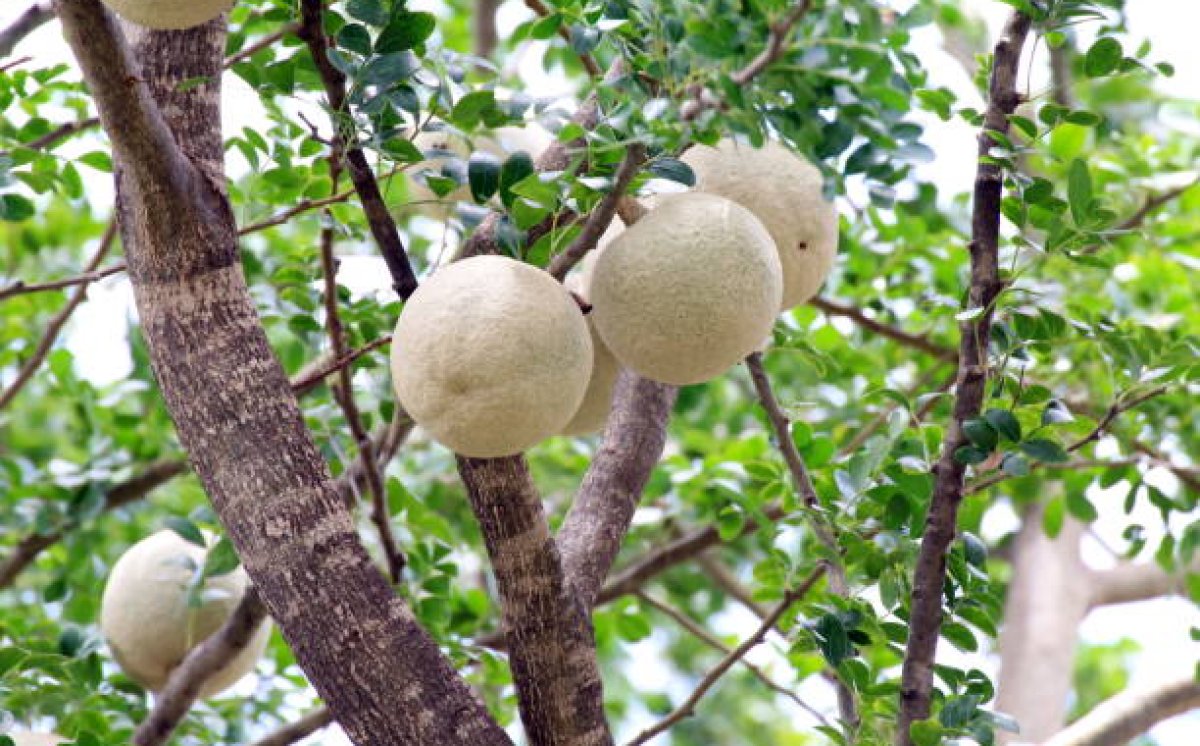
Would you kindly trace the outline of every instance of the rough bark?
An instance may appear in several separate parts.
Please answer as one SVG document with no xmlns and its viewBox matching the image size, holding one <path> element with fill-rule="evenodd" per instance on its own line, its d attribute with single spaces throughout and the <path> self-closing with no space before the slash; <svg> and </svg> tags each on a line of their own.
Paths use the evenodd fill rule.
<svg viewBox="0 0 1200 746">
<path fill-rule="evenodd" d="M 910 631 L 903 664 L 899 715 L 895 740 L 897 746 L 911 746 L 910 724 L 929 716 L 933 681 L 933 667 L 942 619 L 942 594 L 946 571 L 946 553 L 955 536 L 958 508 L 962 498 L 965 466 L 954 458 L 957 450 L 968 442 L 961 425 L 979 414 L 987 384 L 988 350 L 994 302 L 1001 289 L 998 261 L 1000 207 L 1003 188 L 1003 172 L 999 165 L 981 160 L 978 164 L 974 192 L 972 239 L 970 244 L 971 276 L 967 308 L 980 310 L 976 319 L 961 323 L 955 406 L 935 472 L 935 485 L 915 569 L 910 610 Z M 1015 88 L 1020 55 L 1031 24 L 1029 18 L 1018 12 L 1012 15 L 996 45 L 983 131 L 979 137 L 979 155 L 986 155 L 993 144 L 986 131 L 1007 132 L 1008 118 L 1020 100 Z"/>
<path fill-rule="evenodd" d="M 1190 677 L 1162 684 L 1152 689 L 1141 691 L 1125 691 L 1105 701 L 1063 731 L 1043 743 L 1043 746 L 1123 746 L 1164 720 L 1200 707 L 1200 681 Z"/>
<path fill-rule="evenodd" d="M 558 543 L 566 576 L 587 609 L 593 606 L 618 553 L 648 479 L 663 450 L 666 437 L 666 425 L 677 394 L 676 387 L 647 380 L 623 369 L 614 388 L 614 404 L 607 423 L 603 440 L 558 534 Z"/>
<path fill-rule="evenodd" d="M 1048 538 L 1043 528 L 1041 505 L 1032 505 L 1025 510 L 1022 524 L 1013 547 L 1012 573 L 999 640 L 1000 658 L 997 709 L 1016 718 L 1021 728 L 1020 735 L 998 732 L 1000 744 L 1018 741 L 1039 743 L 1060 730 L 1066 724 L 1078 629 L 1088 610 L 1088 572 L 1080 557 L 1079 546 L 1085 527 L 1081 522 L 1067 517 L 1057 538 Z"/>
<path fill-rule="evenodd" d="M 223 18 L 186 31 L 143 32 L 130 52 L 116 23 L 96 0 L 55 0 L 66 36 L 82 67 L 113 148 L 117 166 L 118 208 L 133 288 L 156 375 L 181 440 L 249 574 L 308 677 L 357 744 L 511 744 L 510 740 L 490 717 L 372 563 L 309 432 L 281 366 L 272 353 L 239 267 L 235 222 L 224 195 L 218 87 L 225 36 Z M 191 88 L 178 83 L 196 77 L 207 81 Z"/>
<path fill-rule="evenodd" d="M 603 693 L 588 609 L 565 579 L 556 544 L 551 536 L 542 503 L 522 456 L 494 459 L 457 459 L 493 566 L 501 598 L 512 675 L 517 691 L 521 718 L 533 746 L 600 746 L 613 743 L 603 709 Z"/>
</svg>

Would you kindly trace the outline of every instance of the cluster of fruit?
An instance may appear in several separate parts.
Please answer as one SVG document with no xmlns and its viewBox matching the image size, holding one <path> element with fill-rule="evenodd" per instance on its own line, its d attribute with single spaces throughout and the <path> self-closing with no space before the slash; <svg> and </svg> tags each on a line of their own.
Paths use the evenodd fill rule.
<svg viewBox="0 0 1200 746">
<path fill-rule="evenodd" d="M 414 420 L 445 446 L 468 458 L 514 455 L 555 434 L 580 434 L 600 429 L 606 419 L 618 370 L 623 366 L 644 377 L 678 386 L 712 379 L 764 344 L 778 313 L 811 299 L 831 270 L 837 248 L 838 220 L 834 206 L 823 197 L 821 172 L 775 141 L 757 149 L 727 139 L 714 147 L 696 146 L 683 157 L 696 175 L 696 191 L 657 197 L 651 210 L 637 223 L 608 237 L 565 287 L 535 267 L 501 256 L 474 256 L 435 271 L 407 302 L 394 332 L 391 365 L 397 397 Z M 587 318 L 568 290 L 573 289 L 592 307 Z"/>
</svg>

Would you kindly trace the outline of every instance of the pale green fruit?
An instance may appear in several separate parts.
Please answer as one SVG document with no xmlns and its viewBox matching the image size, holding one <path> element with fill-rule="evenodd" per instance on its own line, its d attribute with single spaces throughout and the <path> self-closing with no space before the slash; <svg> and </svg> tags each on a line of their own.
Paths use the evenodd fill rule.
<svg viewBox="0 0 1200 746">
<path fill-rule="evenodd" d="M 714 147 L 698 145 L 687 151 L 681 159 L 692 168 L 696 178 L 695 190 L 726 197 L 750 209 L 762 222 L 773 238 L 780 257 L 784 280 L 781 309 L 786 310 L 805 302 L 815 296 L 832 269 L 836 256 L 838 241 L 838 218 L 835 206 L 824 198 L 822 173 L 816 167 L 775 141 L 769 141 L 758 149 L 725 138 Z"/>
<path fill-rule="evenodd" d="M 393 337 L 391 360 L 394 386 L 403 408 L 435 439 L 461 455 L 472 457 L 496 457 L 516 454 L 563 429 L 582 402 L 592 370 L 593 352 L 588 326 L 577 304 L 560 284 L 540 269 L 505 257 L 490 255 L 469 258 L 444 267 L 423 283 L 405 305 Z"/>
<path fill-rule="evenodd" d="M 102 0 L 112 11 L 127 21 L 153 29 L 184 29 L 205 23 L 217 17 L 232 7 L 235 0 Z"/>
<path fill-rule="evenodd" d="M 592 371 L 584 398 L 572 419 L 561 431 L 563 435 L 583 435 L 593 433 L 603 429 L 610 411 L 615 383 L 621 366 L 597 332 L 589 314 L 587 321 L 593 347 L 594 355 Z M 570 291 L 574 291 L 587 300 L 583 290 L 583 278 L 581 274 L 576 274 L 567 278 L 563 285 Z M 597 252 L 593 250 L 587 257 L 595 256 Z"/>
<path fill-rule="evenodd" d="M 639 222 L 627 228 L 596 257 L 588 288 L 593 323 L 618 361 L 644 377 L 676 385 L 698 383 L 717 376 L 755 350 L 770 331 L 779 307 L 783 282 L 778 256 L 769 234 L 752 212 L 729 200 L 702 192 L 665 196 Z"/>
<path fill-rule="evenodd" d="M 187 601 L 189 583 L 205 560 L 206 550 L 184 539 L 172 530 L 162 530 L 133 545 L 115 562 L 106 584 L 101 602 L 100 627 L 117 663 L 128 676 L 152 691 L 158 691 L 166 684 L 171 672 L 193 648 L 218 630 L 240 602 L 249 581 L 243 569 L 205 580 L 201 606 L 189 609 Z M 269 640 L 270 624 L 265 620 L 244 650 L 205 683 L 200 692 L 202 697 L 212 696 L 230 687 L 252 670 Z"/>
</svg>

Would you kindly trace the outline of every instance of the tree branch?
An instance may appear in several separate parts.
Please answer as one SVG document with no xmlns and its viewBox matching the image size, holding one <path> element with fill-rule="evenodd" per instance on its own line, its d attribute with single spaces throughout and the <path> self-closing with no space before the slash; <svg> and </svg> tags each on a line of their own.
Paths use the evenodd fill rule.
<svg viewBox="0 0 1200 746">
<path fill-rule="evenodd" d="M 615 385 L 613 402 L 600 447 L 589 468 L 557 536 L 565 575 L 587 609 L 593 606 L 616 557 L 649 477 L 662 452 L 666 438 L 666 424 L 677 395 L 676 387 L 644 379 L 627 370 L 622 370 Z"/>
<path fill-rule="evenodd" d="M 1186 576 L 1188 572 L 1200 573 L 1200 559 L 1196 559 L 1189 568 L 1179 568 L 1174 572 L 1169 572 L 1156 563 L 1125 563 L 1106 570 L 1093 570 L 1089 572 L 1088 586 L 1090 590 L 1089 608 L 1141 601 L 1169 595 L 1186 593 Z"/>
<path fill-rule="evenodd" d="M 732 649 L 701 625 L 696 622 L 681 611 L 639 590 L 636 595 L 640 601 L 657 610 L 674 621 L 695 637 L 710 647 L 728 656 L 732 653 Z M 793 691 L 775 682 L 759 667 L 742 658 L 737 661 L 771 690 L 791 700 L 825 726 L 832 727 L 824 715 L 809 705 Z M 765 610 L 759 617 L 767 617 L 770 612 Z"/>
<path fill-rule="evenodd" d="M 458 465 L 491 560 L 502 601 L 507 643 L 521 718 L 533 746 L 580 746 L 612 744 L 603 708 L 602 683 L 598 667 L 588 609 L 565 577 L 557 548 L 551 536 L 542 504 L 523 457 L 472 459 L 459 456 Z"/>
<path fill-rule="evenodd" d="M 333 723 L 332 713 L 325 707 L 320 707 L 303 716 L 294 722 L 283 726 L 277 730 L 252 744 L 252 746 L 288 746 L 300 740 Z"/>
<path fill-rule="evenodd" d="M 333 123 L 335 149 L 345 155 L 346 164 L 356 191 L 361 201 L 372 234 L 387 265 L 393 281 L 393 287 L 401 299 L 406 300 L 415 290 L 418 283 L 391 213 L 383 199 L 373 172 L 362 149 L 344 132 L 342 118 L 351 116 L 346 102 L 345 77 L 327 58 L 328 45 L 323 26 L 323 0 L 301 0 L 301 25 L 297 33 L 308 45 L 312 59 L 321 77 L 331 111 L 330 116 Z"/>
<path fill-rule="evenodd" d="M 230 68 L 266 48 L 282 40 L 285 36 L 299 32 L 301 24 L 295 22 L 286 24 L 274 32 L 266 35 L 224 59 L 223 65 L 226 69 Z"/>
<path fill-rule="evenodd" d="M 78 283 L 78 287 L 66 304 L 51 320 L 33 352 L 21 367 L 12 383 L 0 393 L 0 410 L 4 409 L 30 380 L 49 354 L 59 334 L 73 313 L 86 298 L 87 288 L 90 280 Z M 93 273 L 110 251 L 116 239 L 116 221 L 110 221 L 95 253 L 86 267 L 85 274 Z"/>
<path fill-rule="evenodd" d="M 899 714 L 895 739 L 896 746 L 912 746 L 911 723 L 929 717 L 933 682 L 933 666 L 942 620 L 942 599 L 946 568 L 945 554 L 956 534 L 958 508 L 962 498 L 965 466 L 954 457 L 959 448 L 968 443 L 961 427 L 965 421 L 979 415 L 988 377 L 988 350 L 994 302 L 1002 288 L 998 265 L 1000 208 L 1004 176 L 999 165 L 983 160 L 993 143 L 988 132 L 1008 132 L 1008 118 L 1020 100 L 1016 87 L 1020 55 L 1031 24 L 1029 17 L 1014 12 L 995 47 L 984 126 L 979 138 L 979 161 L 976 174 L 970 251 L 971 273 L 968 307 L 981 310 L 978 318 L 960 324 L 959 359 L 954 412 L 935 471 L 935 484 L 913 580 L 908 639 L 903 663 Z"/>
<path fill-rule="evenodd" d="M 1193 676 L 1161 684 L 1151 689 L 1139 691 L 1130 690 L 1122 692 L 1098 705 L 1090 712 L 1044 743 L 1043 746 L 1123 746 L 1164 720 L 1200 707 L 1200 683 Z"/>
<path fill-rule="evenodd" d="M 54 11 L 50 2 L 36 2 L 27 9 L 12 23 L 7 27 L 0 31 L 0 59 L 7 57 L 12 53 L 17 44 L 30 34 L 55 17 Z"/>
<path fill-rule="evenodd" d="M 958 362 L 958 355 L 954 350 L 931 341 L 928 337 L 910 333 L 871 318 L 859 308 L 823 297 L 819 296 L 811 299 L 810 304 L 831 316 L 842 316 L 850 319 L 860 326 L 874 333 L 941 360 L 953 363 Z"/>
<path fill-rule="evenodd" d="M 826 568 L 820 564 L 798 587 L 788 590 L 781 601 L 763 621 L 755 632 L 727 655 L 705 676 L 687 699 L 678 707 L 658 722 L 640 733 L 626 745 L 639 746 L 669 729 L 679 722 L 693 715 L 697 704 L 727 671 L 763 640 L 768 632 L 774 627 L 793 604 L 805 595 L 817 582 L 824 573 Z"/>
<path fill-rule="evenodd" d="M 18 280 L 0 290 L 0 300 L 20 295 L 62 289 L 78 285 L 86 285 L 124 271 L 125 267 L 124 262 L 101 270 L 90 271 L 77 276 L 43 283 L 27 284 L 23 280 Z"/>
<path fill-rule="evenodd" d="M 626 153 L 613 178 L 611 189 L 600 201 L 587 218 L 582 231 L 571 244 L 551 261 L 548 271 L 554 277 L 561 282 L 572 268 L 589 252 L 594 250 L 598 242 L 611 223 L 621 199 L 646 159 L 646 147 L 640 143 L 633 143 L 628 146 Z"/>
<path fill-rule="evenodd" d="M 135 746 L 160 746 L 165 743 L 198 698 L 205 683 L 229 663 L 248 646 L 268 615 L 255 587 L 247 586 L 244 596 L 225 623 L 206 640 L 194 648 L 172 672 L 163 690 L 156 695 L 153 708 L 134 733 L 132 741 Z"/>
</svg>

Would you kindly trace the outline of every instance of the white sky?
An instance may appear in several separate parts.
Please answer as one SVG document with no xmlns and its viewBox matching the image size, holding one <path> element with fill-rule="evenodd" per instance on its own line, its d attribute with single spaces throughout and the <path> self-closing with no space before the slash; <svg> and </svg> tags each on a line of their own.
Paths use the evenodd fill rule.
<svg viewBox="0 0 1200 746">
<path fill-rule="evenodd" d="M 1102 609 L 1091 614 L 1080 630 L 1083 641 L 1096 644 L 1131 638 L 1143 649 L 1134 659 L 1131 684 L 1140 686 L 1189 673 L 1200 655 L 1200 646 L 1190 641 L 1188 628 L 1200 625 L 1200 612 L 1185 599 L 1171 598 Z M 133 313 L 132 296 L 126 280 L 116 277 L 91 286 L 87 303 L 76 313 L 65 339 L 84 375 L 100 384 L 119 380 L 128 374 L 130 364 L 125 342 L 129 319 Z M 1176 77 L 1158 83 L 1162 91 L 1181 97 L 1196 97 L 1200 89 L 1200 56 L 1195 53 L 1195 31 L 1200 25 L 1200 3 L 1195 0 L 1128 0 L 1131 36 L 1125 47 L 1132 50 L 1147 36 L 1153 41 L 1152 61 L 1170 61 L 1177 69 Z M 931 115 L 916 116 L 927 129 L 926 142 L 936 143 L 936 161 L 920 167 L 919 177 L 936 182 L 944 195 L 970 190 L 973 173 L 961 165 L 975 160 L 976 132 L 959 120 L 943 123 Z M 915 44 L 932 77 L 931 86 L 945 85 L 958 93 L 964 106 L 977 98 L 960 66 L 941 50 L 939 33 L 931 27 L 916 34 Z M 224 125 L 227 134 L 262 124 L 263 116 L 257 94 L 237 77 L 226 75 Z M 1160 533 L 1155 512 L 1144 508 L 1127 517 L 1114 509 L 1114 500 L 1097 495 L 1102 516 L 1092 528 L 1110 546 L 1122 546 L 1121 531 L 1133 520 L 1147 526 L 1152 544 Z M 386 275 L 375 260 L 364 257 L 347 257 L 340 279 L 360 293 L 386 287 Z M 570 87 L 562 77 L 543 74 L 538 63 L 543 43 L 525 50 L 520 68 L 530 87 L 541 95 L 570 94 Z M 33 55 L 39 63 L 71 60 L 53 23 L 30 36 L 17 50 L 18 55 Z M 1193 746 L 1200 741 L 1200 712 L 1161 724 L 1152 733 L 1163 746 Z M 648 685 L 663 686 L 670 680 L 667 670 L 644 665 L 659 656 L 654 639 L 635 646 L 632 652 L 640 662 L 638 677 Z M 994 0 L 966 0 L 964 5 L 987 18 L 994 32 L 999 30 L 1010 8 Z M 749 634 L 758 622 L 749 613 L 738 611 L 712 621 L 721 633 Z M 111 203 L 112 188 L 109 179 L 83 168 L 95 206 Z M 827 712 L 835 708 L 826 686 L 814 680 L 801 687 L 800 695 Z M 990 512 L 985 532 L 995 537 L 1016 526 L 1013 512 L 1002 507 Z M 995 659 L 963 655 L 943 644 L 940 658 L 949 663 L 967 663 L 995 672 Z M 500 14 L 502 34 L 527 16 L 523 4 L 509 1 Z M 1085 559 L 1095 567 L 1111 564 L 1111 556 L 1093 539 L 1085 543 Z M 750 656 L 757 663 L 784 672 L 778 655 L 765 645 Z M 1043 44 L 1033 68 L 1032 90 L 1038 91 L 1047 85 Z M 6 0 L 0 8 L 0 27 L 22 11 L 28 3 Z M 95 143 L 82 138 L 59 151 L 70 156 L 95 148 Z M 417 0 L 409 6 L 436 11 L 441 7 L 435 0 Z M 1155 473 L 1151 479 L 1169 490 L 1173 481 L 1168 473 Z M 680 698 L 688 693 L 680 681 L 670 687 Z M 1095 31 L 1085 25 L 1080 32 L 1085 43 Z M 653 720 L 647 715 L 644 722 L 631 723 L 631 733 Z M 796 708 L 790 707 L 799 721 L 812 722 Z M 239 164 L 230 163 L 231 172 L 237 173 Z"/>
</svg>

